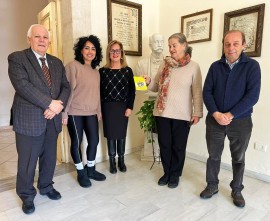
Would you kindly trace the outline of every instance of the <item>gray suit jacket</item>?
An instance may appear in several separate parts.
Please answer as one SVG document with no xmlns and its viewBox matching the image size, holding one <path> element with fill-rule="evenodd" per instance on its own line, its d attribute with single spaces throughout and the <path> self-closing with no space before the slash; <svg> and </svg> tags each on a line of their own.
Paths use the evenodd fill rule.
<svg viewBox="0 0 270 221">
<path fill-rule="evenodd" d="M 14 99 L 12 108 L 13 112 L 13 130 L 18 133 L 29 136 L 40 136 L 45 130 L 47 121 L 44 117 L 44 112 L 48 107 L 53 99 L 63 101 L 65 108 L 70 92 L 70 87 L 65 74 L 65 70 L 61 60 L 53 56 L 46 54 L 48 64 L 52 80 L 52 84 L 50 89 L 45 78 L 40 65 L 33 51 L 30 48 L 25 50 L 12 53 L 8 57 L 9 66 L 8 70 L 10 79 L 15 91 Z M 53 118 L 57 132 L 61 132 L 62 126 L 61 113 Z"/>
</svg>

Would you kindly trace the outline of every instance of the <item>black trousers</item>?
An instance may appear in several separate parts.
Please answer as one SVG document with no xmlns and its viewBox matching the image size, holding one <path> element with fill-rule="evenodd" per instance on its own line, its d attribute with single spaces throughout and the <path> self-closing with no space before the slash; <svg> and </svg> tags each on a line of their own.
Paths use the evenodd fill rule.
<svg viewBox="0 0 270 221">
<path fill-rule="evenodd" d="M 42 135 L 38 136 L 27 136 L 20 134 L 16 133 L 16 144 L 18 155 L 18 168 L 16 186 L 16 191 L 19 197 L 24 201 L 33 201 L 37 192 L 34 186 L 33 187 L 36 165 L 39 160 L 39 173 L 38 184 L 37 186 L 41 194 L 44 194 L 50 191 L 53 187 L 53 178 L 56 162 L 56 150 L 58 133 L 57 132 L 53 120 L 47 120 L 47 127 L 45 131 Z"/>
<path fill-rule="evenodd" d="M 158 132 L 158 140 L 160 149 L 161 159 L 164 171 L 164 173 L 170 176 L 181 176 L 184 165 L 186 153 L 186 147 L 189 133 L 190 129 L 189 123 L 188 121 L 173 119 L 162 117 L 156 117 L 157 128 Z"/>
<path fill-rule="evenodd" d="M 70 150 L 72 158 L 75 164 L 82 162 L 82 158 L 81 145 L 83 137 L 83 131 L 84 131 L 87 139 L 88 145 L 86 150 L 87 158 L 88 161 L 94 161 L 96 156 L 97 148 L 97 146 L 99 142 L 99 131 L 98 120 L 96 115 L 86 116 L 77 116 L 69 115 L 68 121 L 68 125 L 67 125 L 69 133 L 71 140 L 71 146 Z"/>
<path fill-rule="evenodd" d="M 253 125 L 251 117 L 240 119 L 233 120 L 229 125 L 225 126 L 219 125 L 213 117 L 207 115 L 206 120 L 206 137 L 207 145 L 209 156 L 207 163 L 206 180 L 208 184 L 213 185 L 218 185 L 219 181 L 218 176 L 220 169 L 221 157 L 224 147 L 224 143 L 226 135 L 229 139 L 230 145 L 230 149 L 232 160 L 233 179 L 230 184 L 233 191 L 240 191 L 244 188 L 243 184 L 243 179 L 245 164 L 245 153 L 247 149 L 251 134 Z"/>
</svg>

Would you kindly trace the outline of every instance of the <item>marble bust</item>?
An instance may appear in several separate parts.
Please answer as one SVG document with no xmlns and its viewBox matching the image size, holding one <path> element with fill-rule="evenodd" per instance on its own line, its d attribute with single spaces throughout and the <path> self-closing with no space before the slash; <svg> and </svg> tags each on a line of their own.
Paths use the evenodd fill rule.
<svg viewBox="0 0 270 221">
<path fill-rule="evenodd" d="M 148 58 L 143 59 L 139 60 L 135 68 L 135 75 L 140 76 L 146 75 L 150 77 L 153 80 L 155 77 L 157 73 L 159 67 L 164 58 L 163 54 L 164 46 L 164 38 L 161 34 L 157 34 L 157 33 L 150 36 L 149 41 L 149 47 L 151 48 L 152 52 Z M 150 83 L 151 84 L 153 81 Z"/>
</svg>

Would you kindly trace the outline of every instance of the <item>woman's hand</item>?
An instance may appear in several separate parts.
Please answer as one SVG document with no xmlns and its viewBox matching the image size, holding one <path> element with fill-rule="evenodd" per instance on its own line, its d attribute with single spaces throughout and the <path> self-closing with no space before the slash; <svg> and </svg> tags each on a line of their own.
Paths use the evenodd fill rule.
<svg viewBox="0 0 270 221">
<path fill-rule="evenodd" d="M 192 116 L 191 121 L 191 125 L 196 125 L 200 120 L 200 118 L 196 116 Z"/>
<path fill-rule="evenodd" d="M 126 109 L 125 114 L 126 117 L 129 117 L 131 115 L 132 111 L 131 109 Z"/>
<path fill-rule="evenodd" d="M 102 114 L 100 113 L 97 114 L 98 121 L 100 121 L 102 118 Z"/>
<path fill-rule="evenodd" d="M 143 75 L 142 77 L 144 78 L 147 86 L 151 83 L 151 78 L 147 75 Z"/>
<path fill-rule="evenodd" d="M 66 119 L 62 118 L 62 123 L 63 125 L 67 125 L 68 121 L 68 119 Z"/>
</svg>

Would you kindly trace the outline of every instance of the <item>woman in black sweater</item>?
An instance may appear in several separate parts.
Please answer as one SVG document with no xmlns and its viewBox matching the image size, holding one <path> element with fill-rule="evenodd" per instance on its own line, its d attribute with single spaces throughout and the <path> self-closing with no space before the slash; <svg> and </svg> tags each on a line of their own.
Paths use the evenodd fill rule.
<svg viewBox="0 0 270 221">
<path fill-rule="evenodd" d="M 110 163 L 110 173 L 114 174 L 117 172 L 115 158 L 117 151 L 118 157 L 118 167 L 121 172 L 126 172 L 126 166 L 124 162 L 125 147 L 125 143 L 128 121 L 128 119 L 132 111 L 135 98 L 135 87 L 132 70 L 127 64 L 122 43 L 118 41 L 114 40 L 108 44 L 106 54 L 106 65 L 99 70 L 100 74 L 101 104 L 104 136 L 107 140 L 108 151 Z"/>
</svg>

